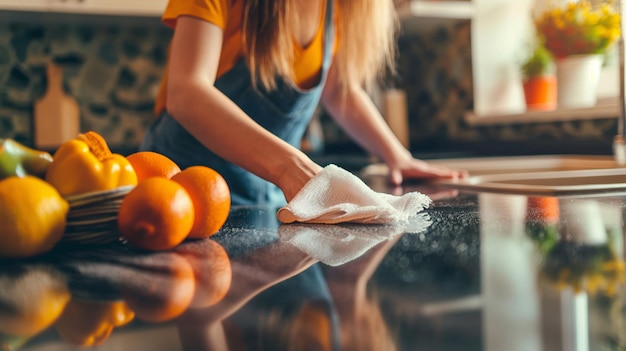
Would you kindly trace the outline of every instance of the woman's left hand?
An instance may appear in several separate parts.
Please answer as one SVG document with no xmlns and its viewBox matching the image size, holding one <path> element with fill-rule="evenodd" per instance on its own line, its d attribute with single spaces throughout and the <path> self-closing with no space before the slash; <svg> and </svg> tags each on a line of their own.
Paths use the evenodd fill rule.
<svg viewBox="0 0 626 351">
<path fill-rule="evenodd" d="M 405 179 L 437 179 L 441 178 L 450 179 L 460 179 L 468 176 L 467 172 L 463 170 L 457 170 L 433 164 L 417 159 L 411 157 L 402 161 L 388 164 L 390 182 L 394 185 L 400 185 Z"/>
</svg>

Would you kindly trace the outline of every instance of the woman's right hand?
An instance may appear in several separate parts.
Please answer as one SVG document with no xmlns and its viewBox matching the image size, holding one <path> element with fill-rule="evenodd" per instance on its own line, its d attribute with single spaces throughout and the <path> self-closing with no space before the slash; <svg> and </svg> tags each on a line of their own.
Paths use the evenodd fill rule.
<svg viewBox="0 0 626 351">
<path fill-rule="evenodd" d="M 167 105 L 168 113 L 208 149 L 222 158 L 278 186 L 283 192 L 289 202 L 297 193 L 322 168 L 311 160 L 301 151 L 275 135 L 256 122 L 228 97 L 215 86 L 215 82 L 223 39 L 223 30 L 218 26 L 193 16 L 181 16 L 178 20 L 171 46 L 168 70 Z"/>
<path fill-rule="evenodd" d="M 322 170 L 322 167 L 306 157 L 297 159 L 288 167 L 287 167 L 279 178 L 276 184 L 283 192 L 286 200 L 290 202 L 303 187 L 317 174 Z"/>
</svg>

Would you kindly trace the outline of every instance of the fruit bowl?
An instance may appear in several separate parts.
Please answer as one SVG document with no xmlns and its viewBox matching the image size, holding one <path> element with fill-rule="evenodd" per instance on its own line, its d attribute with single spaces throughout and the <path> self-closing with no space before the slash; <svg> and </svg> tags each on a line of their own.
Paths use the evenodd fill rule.
<svg viewBox="0 0 626 351">
<path fill-rule="evenodd" d="M 113 242 L 119 240 L 119 235 L 117 223 L 117 215 L 121 204 L 124 198 L 135 186 L 125 186 L 110 190 L 93 192 L 70 196 L 65 197 L 70 206 L 67 218 L 66 230 L 59 244 L 99 244 Z"/>
</svg>

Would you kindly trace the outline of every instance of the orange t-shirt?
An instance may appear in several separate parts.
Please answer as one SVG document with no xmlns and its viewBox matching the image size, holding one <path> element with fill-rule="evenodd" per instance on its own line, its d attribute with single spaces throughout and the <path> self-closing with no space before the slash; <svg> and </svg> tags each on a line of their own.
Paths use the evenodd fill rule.
<svg viewBox="0 0 626 351">
<path fill-rule="evenodd" d="M 184 15 L 193 16 L 207 21 L 221 28 L 224 34 L 221 54 L 217 71 L 217 78 L 233 67 L 242 57 L 244 53 L 242 38 L 242 26 L 243 0 L 170 0 L 162 17 L 163 24 L 175 29 L 177 17 Z M 294 66 L 295 84 L 303 88 L 307 88 L 316 84 L 322 67 L 324 38 L 324 19 L 326 8 L 325 4 L 321 15 L 317 32 L 310 44 L 304 48 L 295 43 L 294 48 Z M 157 97 L 155 107 L 155 114 L 159 114 L 166 108 L 167 102 L 167 66 L 166 66 Z M 336 51 L 337 40 L 335 40 L 334 49 Z"/>
</svg>

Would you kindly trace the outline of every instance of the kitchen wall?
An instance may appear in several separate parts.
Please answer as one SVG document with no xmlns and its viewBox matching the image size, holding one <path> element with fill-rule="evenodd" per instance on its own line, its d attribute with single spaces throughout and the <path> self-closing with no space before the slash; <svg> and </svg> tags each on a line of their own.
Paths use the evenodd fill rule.
<svg viewBox="0 0 626 351">
<path fill-rule="evenodd" d="M 171 32 L 156 19 L 141 19 L 100 16 L 40 15 L 18 15 L 0 11 L 0 123 L 0 138 L 14 138 L 28 145 L 33 143 L 33 104 L 46 89 L 45 65 L 50 59 L 58 62 L 64 69 L 66 91 L 77 99 L 81 108 L 81 129 L 99 131 L 115 150 L 132 151 L 139 145 L 145 129 L 152 119 L 153 102 L 164 65 Z M 399 39 L 398 75 L 389 82 L 407 91 L 411 149 L 417 152 L 433 152 L 463 150 L 512 153 L 563 151 L 576 152 L 578 148 L 585 152 L 608 150 L 617 125 L 614 119 L 605 119 L 480 127 L 468 126 L 463 115 L 473 107 L 472 81 L 471 28 L 470 21 L 438 21 L 414 19 L 403 23 L 403 32 Z M 319 118 L 327 152 L 360 151 L 323 112 Z M 505 146 L 494 148 L 494 142 Z"/>
<path fill-rule="evenodd" d="M 470 20 L 431 20 L 416 18 L 403 22 L 403 33 L 399 40 L 399 74 L 398 85 L 407 91 L 410 128 L 411 149 L 428 151 L 473 150 L 482 153 L 610 153 L 611 141 L 617 130 L 616 118 L 608 118 L 532 123 L 508 123 L 490 126 L 470 126 L 465 121 L 465 114 L 473 108 L 472 67 L 472 25 Z"/>
<path fill-rule="evenodd" d="M 168 42 L 171 35 L 170 30 L 161 25 L 157 19 L 137 19 L 100 16 L 42 15 L 22 15 L 13 20 L 0 23 L 0 138 L 13 138 L 29 145 L 33 145 L 33 103 L 44 94 L 46 87 L 45 64 L 51 60 L 57 62 L 64 70 L 65 91 L 79 101 L 81 112 L 81 129 L 99 131 L 114 149 L 131 150 L 139 145 L 145 129 L 153 117 L 152 109 L 159 81 L 165 62 Z"/>
</svg>

